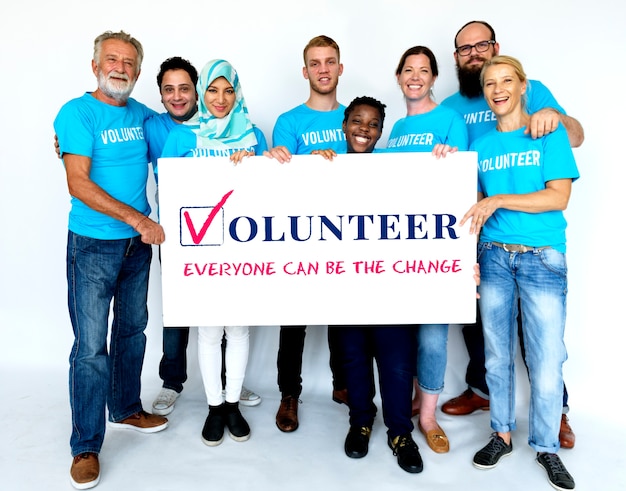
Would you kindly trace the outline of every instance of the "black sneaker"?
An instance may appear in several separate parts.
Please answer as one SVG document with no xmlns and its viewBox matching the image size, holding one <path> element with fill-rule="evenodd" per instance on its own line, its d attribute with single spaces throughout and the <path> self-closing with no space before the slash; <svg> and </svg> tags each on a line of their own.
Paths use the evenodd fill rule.
<svg viewBox="0 0 626 491">
<path fill-rule="evenodd" d="M 226 424 L 224 414 L 224 404 L 217 406 L 209 406 L 209 412 L 204 425 L 201 436 L 204 443 L 209 446 L 216 446 L 222 443 L 223 439 L 225 424 Z"/>
<path fill-rule="evenodd" d="M 556 490 L 575 490 L 575 483 L 573 478 L 567 470 L 557 454 L 542 452 L 537 454 L 536 461 L 546 471 L 549 482 Z"/>
<path fill-rule="evenodd" d="M 495 433 L 493 433 L 492 438 L 489 443 L 476 453 L 473 459 L 473 465 L 480 469 L 489 469 L 493 468 L 497 465 L 501 458 L 510 455 L 513 450 L 512 441 L 507 445 L 502 438 Z"/>
<path fill-rule="evenodd" d="M 230 437 L 234 440 L 240 442 L 247 441 L 250 437 L 250 428 L 247 422 L 242 415 L 239 409 L 239 402 L 232 403 L 226 402 L 225 405 L 225 417 L 226 425 L 229 431 Z"/>
<path fill-rule="evenodd" d="M 407 432 L 407 434 L 394 437 L 393 439 L 388 435 L 388 446 L 392 449 L 394 456 L 397 456 L 398 464 L 404 471 L 411 473 L 420 473 L 423 469 L 423 462 L 419 452 L 418 447 L 412 438 L 411 434 Z"/>
<path fill-rule="evenodd" d="M 361 458 L 367 455 L 368 451 L 368 445 L 372 429 L 373 428 L 365 426 L 363 427 L 351 427 L 346 437 L 344 448 L 346 455 L 351 458 Z"/>
</svg>

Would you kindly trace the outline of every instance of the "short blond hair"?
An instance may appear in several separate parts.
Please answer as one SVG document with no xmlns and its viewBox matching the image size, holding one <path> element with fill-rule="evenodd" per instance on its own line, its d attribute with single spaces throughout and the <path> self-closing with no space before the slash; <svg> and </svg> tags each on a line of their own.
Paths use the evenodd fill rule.
<svg viewBox="0 0 626 491">
<path fill-rule="evenodd" d="M 484 62 L 484 64 L 481 70 L 480 79 L 481 86 L 485 85 L 484 84 L 484 76 L 487 68 L 491 66 L 502 65 L 502 64 L 511 66 L 514 70 L 515 73 L 521 82 L 526 82 L 527 78 L 522 65 L 520 61 L 514 57 L 503 55 L 498 55 Z"/>
<path fill-rule="evenodd" d="M 337 54 L 337 61 L 340 62 L 340 50 L 338 44 L 331 38 L 324 35 L 320 35 L 313 38 L 308 42 L 303 51 L 303 57 L 305 65 L 307 64 L 307 58 L 306 58 L 308 50 L 315 47 L 330 47 L 336 50 Z"/>
</svg>

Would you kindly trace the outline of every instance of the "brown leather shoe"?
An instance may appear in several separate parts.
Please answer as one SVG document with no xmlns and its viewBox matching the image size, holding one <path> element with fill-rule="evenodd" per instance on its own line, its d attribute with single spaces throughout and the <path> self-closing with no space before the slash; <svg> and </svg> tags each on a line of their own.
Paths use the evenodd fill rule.
<svg viewBox="0 0 626 491">
<path fill-rule="evenodd" d="M 442 407 L 442 411 L 447 414 L 454 415 L 467 415 L 472 413 L 477 410 L 487 411 L 490 407 L 489 400 L 481 397 L 468 388 L 467 390 L 460 395 L 444 403 Z"/>
<path fill-rule="evenodd" d="M 338 390 L 333 390 L 332 395 L 332 400 L 337 403 L 339 404 L 343 404 L 348 405 L 348 393 L 347 389 L 342 389 Z"/>
<path fill-rule="evenodd" d="M 98 454 L 87 452 L 78 455 L 73 458 L 73 460 L 70 471 L 71 484 L 77 489 L 88 489 L 96 486 L 99 481 L 100 469 L 99 465 Z"/>
<path fill-rule="evenodd" d="M 568 421 L 569 420 L 566 414 L 562 414 L 560 426 L 559 437 L 560 444 L 561 448 L 572 449 L 575 445 L 575 435 Z"/>
<path fill-rule="evenodd" d="M 144 433 L 153 433 L 161 431 L 167 428 L 168 424 L 168 419 L 162 416 L 148 413 L 143 410 L 130 416 L 119 422 L 110 422 L 109 425 L 113 427 L 125 429 L 130 429 Z"/>
<path fill-rule="evenodd" d="M 299 401 L 297 397 L 291 396 L 286 396 L 282 398 L 276 417 L 276 424 L 279 429 L 284 432 L 291 432 L 296 431 L 299 425 L 298 418 L 298 407 Z"/>
</svg>

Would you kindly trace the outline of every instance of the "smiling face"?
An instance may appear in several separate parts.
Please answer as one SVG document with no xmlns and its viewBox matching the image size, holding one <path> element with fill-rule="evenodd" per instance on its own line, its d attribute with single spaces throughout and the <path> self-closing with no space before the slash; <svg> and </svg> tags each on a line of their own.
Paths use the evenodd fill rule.
<svg viewBox="0 0 626 491">
<path fill-rule="evenodd" d="M 486 66 L 483 76 L 483 90 L 485 98 L 490 108 L 499 120 L 509 115 L 517 113 L 522 111 L 522 97 L 526 91 L 526 82 L 521 80 L 513 66 L 503 63 Z"/>
<path fill-rule="evenodd" d="M 92 61 L 92 69 L 98 80 L 98 88 L 103 94 L 112 99 L 119 102 L 125 102 L 131 94 L 140 72 L 138 58 L 138 54 L 136 49 L 131 43 L 116 39 L 108 39 L 102 42 L 99 59 Z"/>
<path fill-rule="evenodd" d="M 195 113 L 197 98 L 195 86 L 188 72 L 182 69 L 169 70 L 164 73 L 160 89 L 162 102 L 166 110 L 172 118 L 178 121 L 187 121 L 189 117 Z"/>
<path fill-rule="evenodd" d="M 366 104 L 361 104 L 354 107 L 343 124 L 342 128 L 347 140 L 348 153 L 371 153 L 382 134 L 382 118 L 378 109 Z"/>
<path fill-rule="evenodd" d="M 226 116 L 230 113 L 234 106 L 236 98 L 235 90 L 229 82 L 223 77 L 219 77 L 210 83 L 204 95 L 204 103 L 210 113 L 217 118 L 222 118 Z"/>
<path fill-rule="evenodd" d="M 458 68 L 467 70 L 480 72 L 480 70 L 486 61 L 499 54 L 499 44 L 496 43 L 489 46 L 487 50 L 479 53 L 475 47 L 473 47 L 468 55 L 462 56 L 455 51 L 454 56 Z M 467 46 L 473 46 L 484 41 L 488 41 L 492 39 L 492 33 L 486 26 L 480 23 L 471 23 L 458 33 L 456 40 L 456 47 Z"/>
<path fill-rule="evenodd" d="M 398 83 L 405 97 L 409 101 L 417 101 L 429 97 L 431 88 L 432 88 L 437 78 L 432 72 L 429 58 L 423 54 L 415 54 L 407 57 L 401 70 L 397 77 Z"/>
<path fill-rule="evenodd" d="M 303 68 L 303 77 L 308 80 L 312 91 L 322 94 L 329 94 L 336 90 L 341 75 L 343 71 L 343 65 L 339 63 L 338 54 L 334 47 L 315 47 L 309 48 L 306 54 L 306 64 Z"/>
</svg>

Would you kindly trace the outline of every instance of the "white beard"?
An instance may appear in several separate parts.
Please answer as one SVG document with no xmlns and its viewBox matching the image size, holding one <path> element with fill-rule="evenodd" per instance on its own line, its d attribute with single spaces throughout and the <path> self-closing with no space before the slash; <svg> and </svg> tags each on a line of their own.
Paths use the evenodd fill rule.
<svg viewBox="0 0 626 491">
<path fill-rule="evenodd" d="M 126 102 L 134 88 L 135 82 L 128 80 L 127 74 L 121 74 L 113 72 L 107 76 L 106 77 L 100 69 L 98 72 L 98 85 L 101 91 L 107 96 L 119 102 Z M 111 74 L 115 74 L 116 77 L 121 77 L 127 79 L 122 81 L 117 79 L 112 79 Z"/>
</svg>

